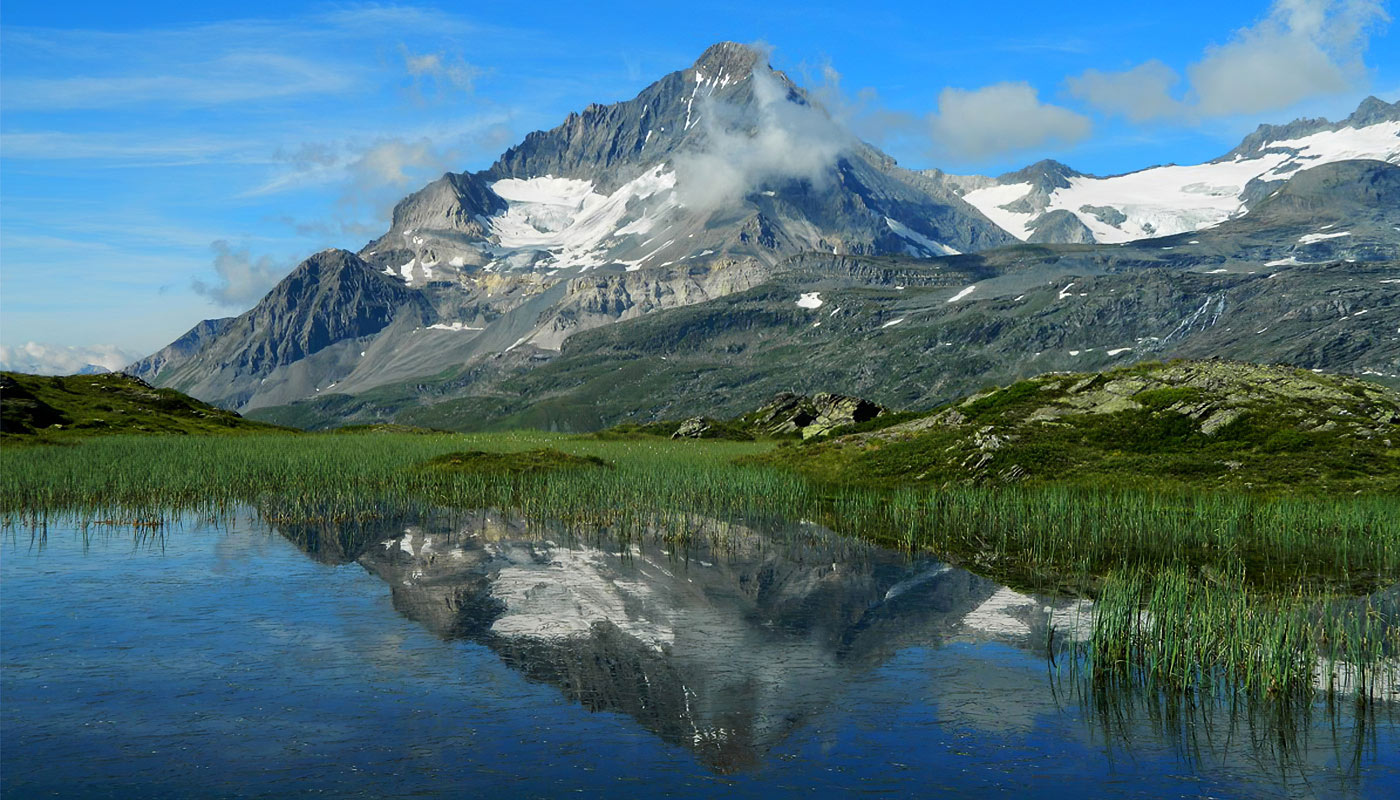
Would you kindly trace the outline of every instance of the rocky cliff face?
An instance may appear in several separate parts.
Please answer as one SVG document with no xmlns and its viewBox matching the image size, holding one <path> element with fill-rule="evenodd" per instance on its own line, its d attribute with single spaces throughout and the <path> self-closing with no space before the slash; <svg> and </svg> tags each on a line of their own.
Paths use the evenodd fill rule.
<svg viewBox="0 0 1400 800">
<path fill-rule="evenodd" d="M 246 406 L 268 377 L 336 346 L 367 340 L 395 324 L 424 325 L 436 316 L 427 298 L 346 251 L 327 250 L 303 262 L 251 310 L 225 324 L 221 333 L 184 361 L 160 374 L 160 382 L 197 397 L 215 397 L 229 405 Z"/>
<path fill-rule="evenodd" d="M 762 435 L 771 436 L 797 435 L 804 439 L 822 436 L 840 427 L 874 420 L 886 411 L 882 406 L 864 399 L 825 392 L 820 392 L 810 397 L 787 393 L 780 394 L 757 410 L 740 418 L 738 422 Z"/>
</svg>

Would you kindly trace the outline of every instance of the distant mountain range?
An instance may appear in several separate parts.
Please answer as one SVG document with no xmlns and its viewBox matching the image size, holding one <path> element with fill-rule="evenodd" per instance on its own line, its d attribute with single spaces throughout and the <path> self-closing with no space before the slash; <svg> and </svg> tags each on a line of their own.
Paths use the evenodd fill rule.
<svg viewBox="0 0 1400 800">
<path fill-rule="evenodd" d="M 1371 159 L 1400 164 L 1400 104 L 1387 104 L 1371 96 L 1347 119 L 1334 124 L 1324 119 L 1300 120 L 1285 126 L 1262 125 L 1227 155 L 1205 164 L 1158 166 L 1118 176 L 1098 177 L 1080 173 L 1056 161 L 1047 160 L 996 178 L 949 175 L 933 169 L 924 173 L 957 194 L 1018 240 L 1032 242 L 1118 243 L 1199 230 L 1232 219 L 1274 191 L 1299 170 L 1344 160 Z"/>
<path fill-rule="evenodd" d="M 652 416 L 753 407 L 770 388 L 860 393 L 890 405 L 928 404 L 955 396 L 977 381 L 1018 378 L 1093 352 L 1126 359 L 1177 353 L 1300 360 L 1305 366 L 1388 378 L 1400 374 L 1393 321 L 1400 225 L 1400 105 L 1369 99 L 1345 122 L 1307 121 L 1260 129 L 1222 159 L 1194 167 L 1157 167 L 1123 176 L 1096 179 L 1049 161 L 997 178 L 910 171 L 840 129 L 807 94 L 748 47 L 724 42 L 621 104 L 589 107 L 553 130 L 533 133 L 482 173 L 449 173 L 398 203 L 390 230 L 357 253 L 331 249 L 308 258 L 251 310 L 237 317 L 207 321 L 127 371 L 231 409 L 306 426 L 407 417 L 461 428 L 517 424 L 582 429 Z M 1315 305 L 1370 314 L 1370 339 L 1342 344 L 1323 325 L 1223 342 L 1218 325 L 1241 306 L 1277 323 Z M 1366 286 L 1365 309 L 1333 294 Z M 681 370 L 671 356 L 686 348 L 704 356 Z M 1112 309 L 1086 312 L 1114 294 Z M 958 324 L 916 336 L 920 326 Z M 1227 296 L 1230 312 L 1211 310 Z"/>
</svg>

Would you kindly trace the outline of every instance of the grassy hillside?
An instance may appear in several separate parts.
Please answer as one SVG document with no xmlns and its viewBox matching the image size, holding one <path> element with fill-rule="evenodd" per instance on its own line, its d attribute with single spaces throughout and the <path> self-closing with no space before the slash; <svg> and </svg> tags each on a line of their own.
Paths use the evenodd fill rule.
<svg viewBox="0 0 1400 800">
<path fill-rule="evenodd" d="M 282 428 L 244 418 L 235 413 L 211 406 L 172 389 L 154 388 L 138 378 L 118 373 L 96 375 L 42 376 L 5 372 L 0 373 L 0 437 L 7 443 L 64 441 L 106 434 L 156 433 L 179 434 L 220 434 L 276 431 Z"/>
<path fill-rule="evenodd" d="M 1370 492 L 1400 493 L 1400 393 L 1371 383 L 1292 368 L 1217 361 L 1143 364 L 1099 373 L 1051 373 L 973 396 L 911 420 L 810 445 L 781 448 L 762 460 L 826 481 L 855 485 L 1065 483 L 1111 487 L 1170 487 L 1303 491 L 1323 493 Z"/>
</svg>

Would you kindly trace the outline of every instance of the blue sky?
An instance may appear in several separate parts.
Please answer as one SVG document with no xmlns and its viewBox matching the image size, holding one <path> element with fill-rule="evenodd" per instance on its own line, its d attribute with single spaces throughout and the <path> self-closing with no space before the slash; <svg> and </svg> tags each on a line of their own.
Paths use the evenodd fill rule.
<svg viewBox="0 0 1400 800">
<path fill-rule="evenodd" d="M 688 66 L 708 44 L 722 40 L 767 43 L 774 63 L 808 86 L 819 86 L 855 129 L 909 166 L 996 174 L 1048 156 L 1105 175 L 1164 162 L 1200 162 L 1224 153 L 1259 122 L 1284 122 L 1299 116 L 1345 117 L 1366 94 L 1400 99 L 1400 54 L 1384 2 L 1352 0 L 1145 4 L 1084 0 L 1075 4 L 864 3 L 856 13 L 846 4 L 715 2 L 697 4 L 537 2 L 441 6 L 301 3 L 41 3 L 10 0 L 0 10 L 0 343 L 2 360 L 59 363 L 142 354 L 162 346 L 202 318 L 240 313 L 302 257 L 329 246 L 357 249 L 384 229 L 393 202 L 444 171 L 481 169 L 530 130 L 551 127 L 587 103 L 625 100 L 662 74 Z"/>
</svg>

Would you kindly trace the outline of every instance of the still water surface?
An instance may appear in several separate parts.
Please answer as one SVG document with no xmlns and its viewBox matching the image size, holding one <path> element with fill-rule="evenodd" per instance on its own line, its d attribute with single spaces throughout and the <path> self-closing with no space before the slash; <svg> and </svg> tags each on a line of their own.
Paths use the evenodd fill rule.
<svg viewBox="0 0 1400 800">
<path fill-rule="evenodd" d="M 1314 713 L 1283 732 L 1264 715 L 1216 707 L 1181 716 L 1141 695 L 1093 705 L 1047 665 L 1047 633 L 1070 638 L 1086 610 L 1077 604 L 1026 598 L 964 571 L 851 541 L 806 524 L 763 530 L 689 520 L 691 544 L 579 542 L 546 525 L 484 513 L 386 523 L 363 551 L 346 553 L 322 530 L 275 530 L 246 516 L 216 524 L 190 519 L 158 536 L 135 537 L 125 530 L 50 525 L 45 537 L 9 528 L 0 547 L 0 648 L 3 652 L 0 769 L 4 797 L 366 797 L 618 795 L 681 796 L 863 793 L 1046 797 L 1383 797 L 1400 795 L 1400 715 L 1385 703 L 1372 715 Z"/>
</svg>

